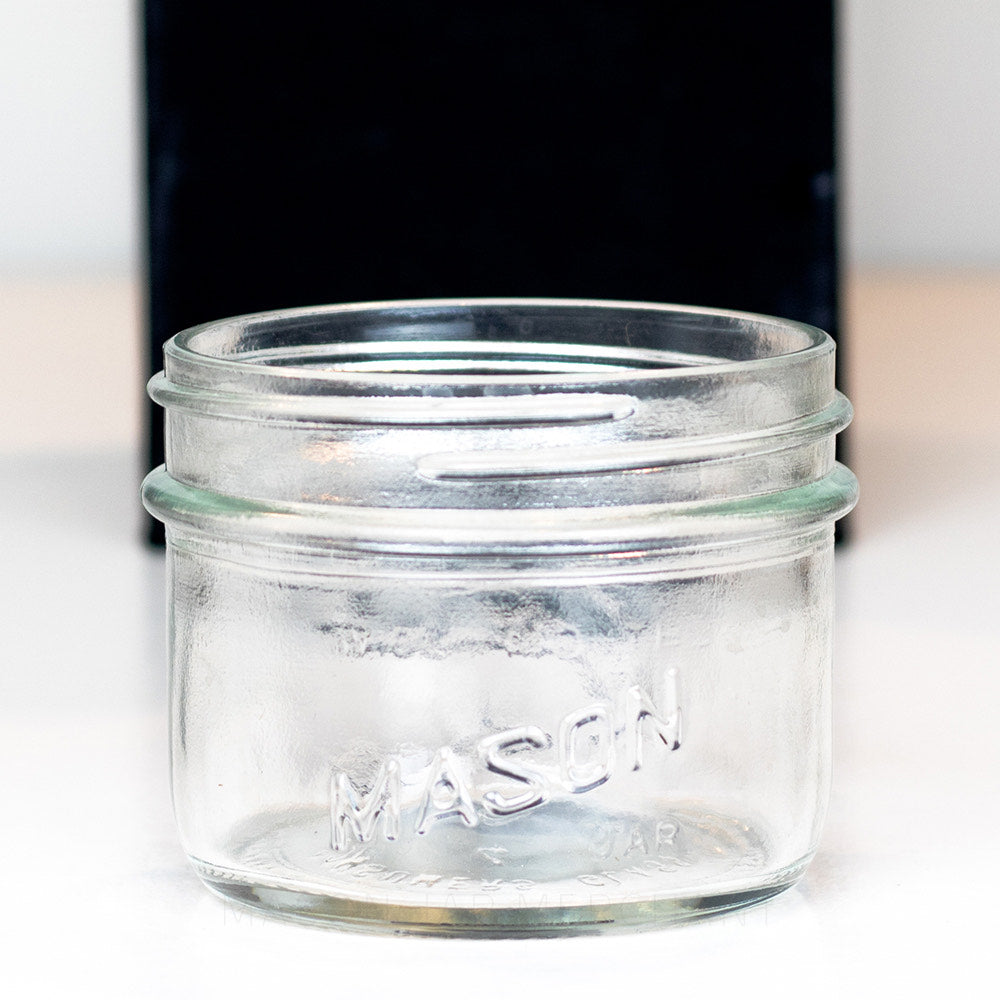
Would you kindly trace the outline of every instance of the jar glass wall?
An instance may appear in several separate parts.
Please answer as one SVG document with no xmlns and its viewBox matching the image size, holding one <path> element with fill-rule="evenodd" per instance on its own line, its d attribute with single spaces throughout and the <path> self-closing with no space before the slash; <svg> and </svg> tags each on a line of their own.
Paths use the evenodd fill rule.
<svg viewBox="0 0 1000 1000">
<path fill-rule="evenodd" d="M 150 392 L 167 407 L 167 465 L 146 479 L 145 503 L 166 522 L 171 585 L 172 759 L 175 810 L 183 844 L 202 879 L 221 894 L 285 915 L 375 929 L 500 934 L 581 932 L 680 920 L 766 898 L 796 881 L 816 848 L 828 791 L 833 523 L 856 499 L 854 477 L 833 461 L 833 436 L 849 419 L 849 405 L 833 388 L 833 345 L 819 330 L 765 317 L 639 304 L 505 300 L 375 304 L 243 317 L 186 331 L 172 341 Z"/>
</svg>

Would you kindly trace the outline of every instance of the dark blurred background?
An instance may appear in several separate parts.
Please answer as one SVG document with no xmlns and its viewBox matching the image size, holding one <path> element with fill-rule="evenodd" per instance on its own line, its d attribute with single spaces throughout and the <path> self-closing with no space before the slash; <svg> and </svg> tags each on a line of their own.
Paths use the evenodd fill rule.
<svg viewBox="0 0 1000 1000">
<path fill-rule="evenodd" d="M 340 4 L 146 0 L 145 17 L 149 203 L 149 370 L 159 369 L 161 342 L 187 325 L 238 313 L 298 305 L 413 297 L 548 296 L 668 301 L 760 311 L 803 320 L 838 334 L 834 161 L 834 24 L 832 0 L 751 5 L 735 0 L 688 5 L 639 0 L 608 2 L 469 4 L 456 2 Z M 160 412 L 149 408 L 149 465 L 163 461 Z"/>
</svg>

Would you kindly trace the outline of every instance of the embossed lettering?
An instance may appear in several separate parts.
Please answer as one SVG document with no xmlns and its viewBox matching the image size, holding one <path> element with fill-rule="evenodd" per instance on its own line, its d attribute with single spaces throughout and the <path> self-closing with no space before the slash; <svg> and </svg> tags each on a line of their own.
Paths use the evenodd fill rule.
<svg viewBox="0 0 1000 1000">
<path fill-rule="evenodd" d="M 639 770 L 642 765 L 642 731 L 644 722 L 648 722 L 665 745 L 671 750 L 680 748 L 681 726 L 681 712 L 677 701 L 676 670 L 668 670 L 664 687 L 664 704 L 659 710 L 640 687 L 636 686 L 629 689 L 626 695 L 626 730 L 627 752 L 633 770 Z"/>
<path fill-rule="evenodd" d="M 354 854 L 326 859 L 322 864 L 331 868 L 335 871 L 347 871 L 361 865 L 368 863 L 368 858 L 364 850 L 359 849 Z"/>
<path fill-rule="evenodd" d="M 374 875 L 380 875 L 387 870 L 384 865 L 373 863 L 364 868 L 359 869 L 353 872 L 354 878 L 365 878 Z"/>
<path fill-rule="evenodd" d="M 472 799 L 461 776 L 454 753 L 448 747 L 441 747 L 435 756 L 421 802 L 420 815 L 416 830 L 417 834 L 425 834 L 433 822 L 453 816 L 459 816 L 468 827 L 477 827 L 478 819 Z"/>
<path fill-rule="evenodd" d="M 527 788 L 518 794 L 504 796 L 495 790 L 486 791 L 482 797 L 485 808 L 495 816 L 507 816 L 535 807 L 547 800 L 543 775 L 504 753 L 519 747 L 542 749 L 548 745 L 546 734 L 535 725 L 506 731 L 479 741 L 479 752 L 483 763 L 492 772 L 525 784 Z"/>
<path fill-rule="evenodd" d="M 647 879 L 651 877 L 649 872 L 634 866 L 628 868 L 622 869 L 622 874 L 628 875 L 633 874 Z"/>
<path fill-rule="evenodd" d="M 658 849 L 665 846 L 673 845 L 679 829 L 675 823 L 667 821 L 661 821 L 657 823 L 656 832 L 656 845 Z"/>
<path fill-rule="evenodd" d="M 410 873 L 404 870 L 396 870 L 386 872 L 379 876 L 379 881 L 396 884 L 404 882 L 410 877 Z"/>
<path fill-rule="evenodd" d="M 334 850 L 342 850 L 347 846 L 349 831 L 360 843 L 373 838 L 377 821 L 381 816 L 384 835 L 387 840 L 395 840 L 399 834 L 400 812 L 400 789 L 399 766 L 395 758 L 390 758 L 380 767 L 368 796 L 363 796 L 345 773 L 341 772 L 334 775 L 332 782 L 332 801 L 331 808 L 332 830 L 331 844 Z"/>
<path fill-rule="evenodd" d="M 414 886 L 422 885 L 424 886 L 431 887 L 442 880 L 442 875 L 426 874 L 415 875 L 411 880 L 410 884 Z"/>
<path fill-rule="evenodd" d="M 414 754 L 388 756 L 369 785 L 356 786 L 346 772 L 336 771 L 331 778 L 331 846 L 340 853 L 352 843 L 371 841 L 380 829 L 387 841 L 399 837 L 403 810 L 413 817 L 412 830 L 425 835 L 439 820 L 458 819 L 468 827 L 476 827 L 482 818 L 506 818 L 541 806 L 557 795 L 588 793 L 614 778 L 616 768 L 638 771 L 643 765 L 644 744 L 657 739 L 671 751 L 681 746 L 681 717 L 675 669 L 665 671 L 656 702 L 638 685 L 625 690 L 616 702 L 598 702 L 573 710 L 560 719 L 555 748 L 550 734 L 537 725 L 516 727 L 482 737 L 475 745 L 476 757 L 460 758 L 450 746 L 442 746 L 432 755 L 417 755 L 431 762 L 414 771 Z M 626 853 L 669 852 L 678 828 L 666 821 L 647 834 L 642 832 L 617 849 Z M 590 852 L 610 858 L 617 832 L 595 828 Z M 503 864 L 504 848 L 484 846 L 477 849 L 485 862 Z M 485 773 L 507 779 L 508 784 L 489 779 Z"/>
<path fill-rule="evenodd" d="M 641 827 L 636 827 L 631 830 L 628 844 L 624 852 L 625 856 L 635 851 L 639 851 L 644 854 L 649 854 L 648 846 Z"/>
<path fill-rule="evenodd" d="M 575 794 L 585 793 L 605 783 L 611 776 L 614 764 L 613 731 L 606 706 L 595 704 L 569 714 L 561 721 L 559 739 L 561 776 L 570 791 Z M 598 742 L 600 755 L 598 761 L 582 764 L 578 761 L 578 745 L 580 734 L 590 726 Z"/>
</svg>

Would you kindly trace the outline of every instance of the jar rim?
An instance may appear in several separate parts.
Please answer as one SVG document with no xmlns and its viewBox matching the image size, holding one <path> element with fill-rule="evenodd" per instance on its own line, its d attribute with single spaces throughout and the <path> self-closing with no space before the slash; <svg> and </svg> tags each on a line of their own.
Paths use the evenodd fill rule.
<svg viewBox="0 0 1000 1000">
<path fill-rule="evenodd" d="M 220 516 L 218 531 L 291 531 L 293 536 L 328 536 L 331 518 L 358 540 L 387 538 L 414 516 L 404 547 L 421 537 L 455 543 L 465 529 L 474 543 L 485 528 L 484 511 L 496 519 L 493 549 L 514 538 L 530 548 L 550 542 L 552 511 L 591 510 L 570 533 L 614 548 L 636 529 L 641 545 L 682 530 L 700 538 L 796 531 L 799 516 L 814 524 L 840 515 L 852 492 L 831 473 L 834 435 L 850 421 L 851 405 L 834 389 L 834 342 L 821 330 L 796 321 L 711 308 L 578 299 L 503 299 L 418 300 L 278 310 L 209 323 L 183 331 L 165 346 L 165 370 L 150 381 L 149 394 L 167 409 L 167 468 L 170 477 L 197 493 L 176 493 L 160 482 L 149 495 L 156 511 L 176 520 L 184 509 L 198 525 Z M 384 522 L 384 511 L 400 511 L 397 524 Z"/>
<path fill-rule="evenodd" d="M 214 379 L 264 374 L 278 383 L 307 382 L 370 392 L 385 384 L 398 388 L 446 389 L 457 386 L 510 388 L 516 392 L 537 385 L 556 387 L 585 383 L 606 388 L 617 383 L 683 379 L 770 370 L 808 361 L 833 352 L 835 343 L 823 330 L 805 323 L 746 311 L 634 301 L 561 298 L 442 298 L 354 303 L 284 309 L 244 314 L 202 324 L 180 331 L 163 347 L 167 361 L 205 371 Z M 607 357 L 609 370 L 571 368 L 565 371 L 479 372 L 348 368 L 282 361 L 278 365 L 254 352 L 238 352 L 233 345 L 254 326 L 289 327 L 312 320 L 349 320 L 355 317 L 383 318 L 389 326 L 428 317 L 489 309 L 531 311 L 544 318 L 565 310 L 594 316 L 657 320 L 703 324 L 708 334 L 722 334 L 725 327 L 736 328 L 746 341 L 795 343 L 792 349 L 774 350 L 759 357 L 731 358 L 624 347 L 616 352 L 589 345 L 588 354 Z M 499 356 L 508 351 L 570 347 L 574 342 L 546 341 L 537 344 L 500 338 L 479 340 L 478 345 L 494 345 Z M 361 341 L 354 346 L 373 350 L 383 343 L 398 349 L 413 341 Z M 340 344 L 334 329 L 324 343 L 328 347 Z M 456 350 L 470 344 L 456 339 L 451 342 Z M 628 363 L 642 357 L 642 367 Z"/>
</svg>

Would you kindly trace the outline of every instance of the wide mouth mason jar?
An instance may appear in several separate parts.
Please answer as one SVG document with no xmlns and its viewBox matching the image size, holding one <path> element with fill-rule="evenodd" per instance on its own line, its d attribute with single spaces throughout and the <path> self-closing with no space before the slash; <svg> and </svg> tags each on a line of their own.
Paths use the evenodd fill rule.
<svg viewBox="0 0 1000 1000">
<path fill-rule="evenodd" d="M 834 460 L 834 435 L 850 421 L 850 404 L 834 389 L 834 346 L 827 334 L 803 324 L 756 315 L 652 304 L 553 300 L 439 300 L 310 308 L 229 319 L 181 332 L 165 346 L 165 370 L 150 382 L 150 394 L 166 408 L 166 463 L 144 482 L 144 503 L 166 525 L 168 548 L 173 798 L 182 843 L 201 879 L 223 896 L 286 916 L 376 930 L 498 935 L 570 933 L 676 922 L 766 899 L 796 882 L 816 849 L 829 788 L 833 523 L 856 502 L 856 480 Z"/>
</svg>

